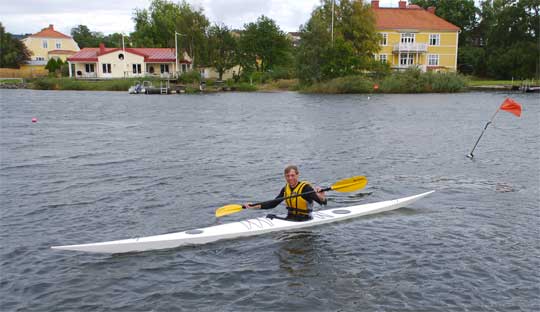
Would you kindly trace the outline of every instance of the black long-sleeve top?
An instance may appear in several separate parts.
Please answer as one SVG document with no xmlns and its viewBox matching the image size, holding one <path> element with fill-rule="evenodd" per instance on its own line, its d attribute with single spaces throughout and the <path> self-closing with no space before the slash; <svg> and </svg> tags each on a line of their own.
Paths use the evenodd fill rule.
<svg viewBox="0 0 540 312">
<path fill-rule="evenodd" d="M 323 201 L 318 197 L 311 185 L 308 184 L 304 186 L 302 193 L 305 193 L 312 192 L 312 193 L 301 195 L 302 198 L 307 201 L 311 204 L 314 201 L 320 204 L 320 205 L 324 205 L 328 204 L 326 199 Z M 270 209 L 274 208 L 282 202 L 284 197 L 285 187 L 283 187 L 277 197 L 273 200 L 261 204 L 261 209 Z"/>
</svg>

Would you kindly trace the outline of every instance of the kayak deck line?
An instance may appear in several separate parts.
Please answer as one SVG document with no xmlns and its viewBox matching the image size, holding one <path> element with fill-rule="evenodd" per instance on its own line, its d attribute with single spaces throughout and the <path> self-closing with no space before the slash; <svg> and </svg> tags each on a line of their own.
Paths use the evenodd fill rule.
<svg viewBox="0 0 540 312">
<path fill-rule="evenodd" d="M 434 192 L 430 191 L 424 193 L 399 199 L 385 201 L 317 211 L 312 213 L 313 218 L 307 221 L 292 221 L 262 217 L 203 228 L 199 228 L 181 232 L 104 242 L 74 245 L 54 246 L 50 248 L 57 250 L 65 250 L 100 253 L 122 253 L 174 248 L 182 246 L 204 244 L 221 240 L 252 236 L 280 230 L 284 231 L 309 227 L 332 222 L 336 222 L 366 215 L 398 209 L 416 201 Z"/>
</svg>

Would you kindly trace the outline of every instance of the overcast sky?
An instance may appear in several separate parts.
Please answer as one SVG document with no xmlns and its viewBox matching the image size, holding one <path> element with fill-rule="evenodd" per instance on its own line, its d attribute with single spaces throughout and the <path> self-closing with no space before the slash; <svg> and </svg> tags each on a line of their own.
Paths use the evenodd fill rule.
<svg viewBox="0 0 540 312">
<path fill-rule="evenodd" d="M 134 30 L 133 13 L 136 8 L 148 8 L 151 0 L 88 0 L 84 1 L 62 0 L 0 0 L 0 21 L 8 32 L 15 34 L 35 33 L 53 23 L 56 30 L 69 35 L 72 28 L 80 24 L 88 26 L 91 31 L 97 31 L 107 34 L 118 32 L 130 33 Z M 187 0 L 192 6 L 203 9 L 204 13 L 209 19 L 211 23 L 223 23 L 232 28 L 242 29 L 245 23 L 253 22 L 263 14 L 275 20 L 281 29 L 285 31 L 297 31 L 300 25 L 307 21 L 314 7 L 319 4 L 321 0 Z M 380 0 L 381 6 L 397 6 L 398 0 Z"/>
</svg>

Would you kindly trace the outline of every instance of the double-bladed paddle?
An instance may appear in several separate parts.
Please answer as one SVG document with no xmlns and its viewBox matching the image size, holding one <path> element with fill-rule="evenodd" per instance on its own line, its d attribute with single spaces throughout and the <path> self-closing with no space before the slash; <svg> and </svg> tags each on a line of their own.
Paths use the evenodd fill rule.
<svg viewBox="0 0 540 312">
<path fill-rule="evenodd" d="M 343 179 L 338 181 L 331 186 L 323 189 L 320 191 L 326 191 L 333 190 L 339 192 L 350 192 L 358 190 L 364 188 L 367 184 L 367 178 L 363 176 L 355 176 L 349 178 Z M 231 204 L 218 208 L 215 213 L 216 217 L 220 217 L 231 214 L 241 211 L 246 208 L 242 205 L 236 204 Z M 278 200 L 280 201 L 316 192 L 314 189 L 313 191 L 297 194 L 291 196 L 278 198 L 271 200 L 257 203 L 253 204 L 253 206 L 265 204 L 274 201 Z"/>
</svg>

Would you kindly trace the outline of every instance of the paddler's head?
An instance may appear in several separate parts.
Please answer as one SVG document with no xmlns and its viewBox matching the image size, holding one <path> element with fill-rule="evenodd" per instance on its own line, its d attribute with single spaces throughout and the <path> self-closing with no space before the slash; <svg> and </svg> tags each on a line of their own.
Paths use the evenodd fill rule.
<svg viewBox="0 0 540 312">
<path fill-rule="evenodd" d="M 284 170 L 284 175 L 287 182 L 292 188 L 296 187 L 297 183 L 298 185 L 299 171 L 296 165 L 288 165 Z"/>
</svg>

